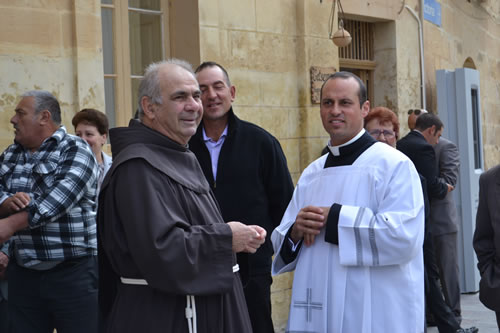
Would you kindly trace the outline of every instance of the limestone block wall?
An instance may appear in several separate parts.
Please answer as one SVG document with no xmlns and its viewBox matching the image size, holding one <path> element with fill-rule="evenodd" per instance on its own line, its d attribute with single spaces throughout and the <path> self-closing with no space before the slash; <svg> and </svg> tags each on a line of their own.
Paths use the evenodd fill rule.
<svg viewBox="0 0 500 333">
<path fill-rule="evenodd" d="M 500 2 L 493 0 L 479 2 L 475 1 L 470 2 L 464 1 L 442 0 L 442 26 L 439 27 L 429 22 L 425 22 L 425 48 L 427 104 L 431 108 L 436 109 L 437 105 L 435 71 L 441 69 L 452 70 L 463 67 L 467 58 L 471 59 L 480 73 L 482 123 L 485 163 L 486 170 L 500 162 L 500 116 L 499 104 L 500 96 Z"/>
<path fill-rule="evenodd" d="M 9 120 L 14 114 L 14 110 L 21 94 L 31 89 L 42 89 L 50 91 L 59 99 L 62 110 L 62 119 L 68 130 L 73 131 L 71 120 L 74 113 L 86 106 L 104 110 L 104 93 L 101 39 L 100 2 L 96 0 L 83 1 L 63 0 L 56 1 L 26 0 L 13 1 L 0 0 L 1 25 L 0 34 L 0 150 L 2 151 L 13 142 L 14 134 Z"/>
</svg>

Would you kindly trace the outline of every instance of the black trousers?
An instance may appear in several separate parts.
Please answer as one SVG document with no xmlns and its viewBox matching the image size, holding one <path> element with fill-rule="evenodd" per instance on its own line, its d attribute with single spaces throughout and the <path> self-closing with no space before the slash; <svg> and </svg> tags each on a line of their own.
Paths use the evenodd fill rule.
<svg viewBox="0 0 500 333">
<path fill-rule="evenodd" d="M 1 300 L 0 301 L 0 333 L 8 333 L 10 332 L 9 327 L 10 322 L 9 321 L 8 311 L 7 307 L 8 303 L 7 300 L 3 299 Z"/>
<path fill-rule="evenodd" d="M 96 257 L 87 257 L 66 261 L 49 270 L 39 271 L 21 267 L 13 260 L 9 263 L 8 270 L 9 283 L 8 287 L 9 299 L 8 305 L 13 333 L 52 333 L 55 328 L 58 333 L 88 333 L 97 332 L 97 290 L 98 278 Z"/>
<path fill-rule="evenodd" d="M 271 307 L 270 290 L 272 282 L 272 278 L 270 274 L 264 274 L 260 275 L 251 275 L 245 279 L 244 292 L 252 327 L 254 333 L 274 333 L 274 329 L 271 314 Z"/>
<path fill-rule="evenodd" d="M 457 320 L 453 312 L 445 301 L 441 288 L 439 272 L 437 267 L 432 237 L 426 234 L 423 247 L 424 257 L 425 285 L 426 302 L 429 311 L 434 317 L 434 319 L 440 333 L 454 333 L 460 328 L 460 324 Z"/>
</svg>

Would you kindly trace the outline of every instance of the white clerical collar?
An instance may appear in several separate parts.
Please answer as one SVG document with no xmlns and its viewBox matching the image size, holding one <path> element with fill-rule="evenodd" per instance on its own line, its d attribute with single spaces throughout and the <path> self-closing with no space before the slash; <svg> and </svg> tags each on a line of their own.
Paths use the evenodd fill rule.
<svg viewBox="0 0 500 333">
<path fill-rule="evenodd" d="M 332 146 L 331 143 L 331 139 L 328 143 L 328 147 L 331 152 L 334 156 L 339 156 L 340 154 L 340 148 L 351 144 L 357 140 L 365 133 L 365 129 L 363 127 L 360 132 L 357 135 L 347 142 L 337 146 Z"/>
</svg>

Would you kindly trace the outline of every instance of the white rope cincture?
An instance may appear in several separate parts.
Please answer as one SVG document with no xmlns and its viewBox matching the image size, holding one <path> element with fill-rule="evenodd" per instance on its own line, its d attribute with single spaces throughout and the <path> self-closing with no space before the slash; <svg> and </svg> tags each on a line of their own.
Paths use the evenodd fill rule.
<svg viewBox="0 0 500 333">
<path fill-rule="evenodd" d="M 123 284 L 134 285 L 148 285 L 147 281 L 143 279 L 138 279 L 128 278 L 120 277 L 120 279 Z"/>
<path fill-rule="evenodd" d="M 185 316 L 188 322 L 188 327 L 189 333 L 197 333 L 197 321 L 196 314 L 195 295 L 186 295 L 186 301 Z M 120 277 L 120 279 L 123 284 L 134 285 L 149 285 L 145 279 L 137 279 Z M 233 273 L 239 272 L 239 265 L 237 264 L 232 267 Z"/>
<path fill-rule="evenodd" d="M 197 325 L 196 312 L 195 297 L 192 295 L 188 295 L 186 296 L 187 300 L 185 312 L 185 315 L 188 322 L 188 327 L 189 333 L 197 333 Z"/>
</svg>

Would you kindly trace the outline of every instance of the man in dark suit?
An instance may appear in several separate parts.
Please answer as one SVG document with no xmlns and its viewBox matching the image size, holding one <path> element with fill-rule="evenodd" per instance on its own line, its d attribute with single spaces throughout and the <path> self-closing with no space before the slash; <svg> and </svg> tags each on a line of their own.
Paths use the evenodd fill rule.
<svg viewBox="0 0 500 333">
<path fill-rule="evenodd" d="M 476 228 L 474 233 L 473 244 L 478 260 L 478 268 L 481 274 L 479 298 L 484 305 L 496 313 L 497 324 L 500 331 L 500 228 L 500 165 L 497 165 L 481 175 L 479 182 L 480 186 L 479 195 L 479 203 L 476 218 Z"/>
<path fill-rule="evenodd" d="M 416 119 L 415 129 L 397 142 L 397 149 L 401 151 L 411 159 L 420 175 L 425 179 L 429 201 L 436 199 L 444 199 L 447 194 L 454 189 L 452 185 L 448 184 L 438 177 L 438 170 L 435 153 L 433 146 L 437 144 L 443 130 L 443 124 L 438 117 L 430 113 L 423 113 Z M 456 318 L 451 309 L 444 301 L 440 285 L 440 279 L 435 257 L 433 244 L 428 221 L 426 218 L 426 229 L 424 243 L 424 263 L 426 284 L 425 285 L 427 302 L 430 312 L 434 316 L 439 332 L 478 332 L 477 328 L 474 327 L 466 329 L 461 328 L 459 323 Z"/>
<path fill-rule="evenodd" d="M 443 294 L 446 302 L 452 310 L 459 323 L 461 321 L 460 293 L 458 260 L 457 253 L 457 239 L 458 229 L 457 222 L 458 218 L 455 203 L 451 193 L 448 193 L 444 199 L 433 199 L 431 202 L 430 217 L 430 221 L 429 225 L 435 251 L 437 265 L 439 269 L 440 276 Z M 436 155 L 436 162 L 439 172 L 439 178 L 443 181 L 455 187 L 458 180 L 459 170 L 459 154 L 457 146 L 452 142 L 444 138 L 440 138 L 439 142 L 433 147 Z"/>
</svg>

